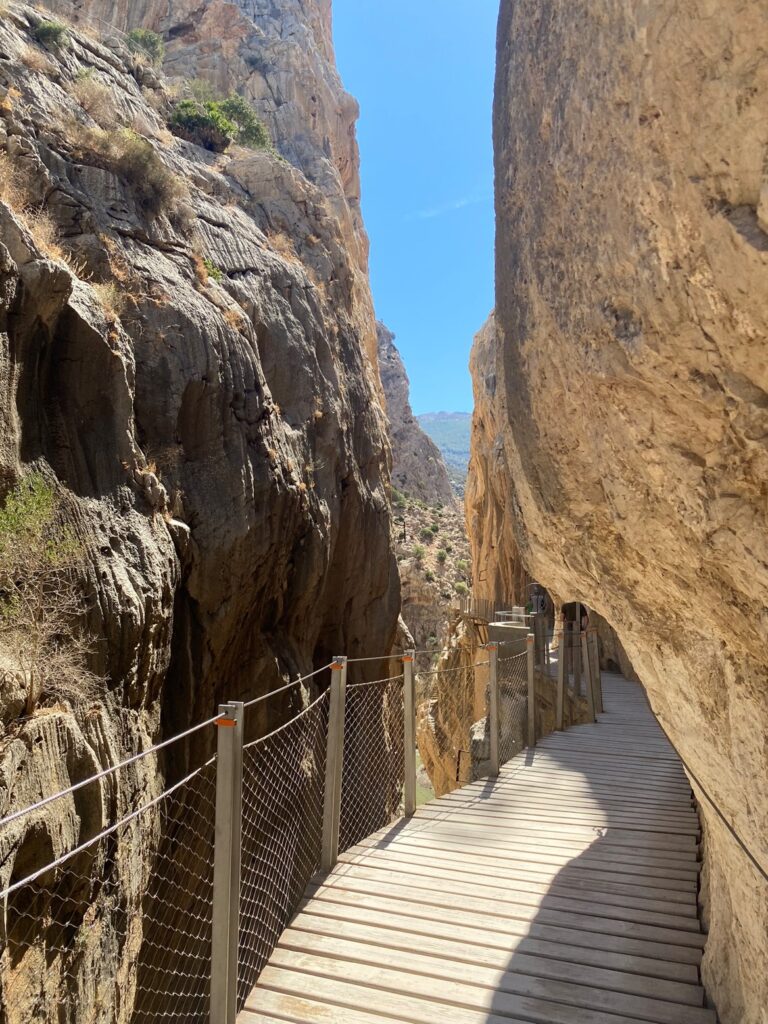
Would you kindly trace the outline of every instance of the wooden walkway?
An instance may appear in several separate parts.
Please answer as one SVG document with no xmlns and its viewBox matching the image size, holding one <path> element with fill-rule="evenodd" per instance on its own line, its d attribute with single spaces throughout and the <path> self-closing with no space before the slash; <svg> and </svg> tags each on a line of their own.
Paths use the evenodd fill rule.
<svg viewBox="0 0 768 1024">
<path fill-rule="evenodd" d="M 682 766 L 653 718 L 640 686 L 608 673 L 604 677 L 604 712 L 597 723 L 551 735 L 504 766 L 499 780 L 478 782 L 420 808 L 415 817 L 384 830 L 342 856 L 333 874 L 311 886 L 304 904 L 286 932 L 237 1020 L 241 1024 L 385 1024 L 388 1020 L 418 1024 L 641 1024 L 715 1024 L 715 1012 L 706 1009 L 698 971 L 705 939 L 696 914 L 699 824 Z"/>
</svg>

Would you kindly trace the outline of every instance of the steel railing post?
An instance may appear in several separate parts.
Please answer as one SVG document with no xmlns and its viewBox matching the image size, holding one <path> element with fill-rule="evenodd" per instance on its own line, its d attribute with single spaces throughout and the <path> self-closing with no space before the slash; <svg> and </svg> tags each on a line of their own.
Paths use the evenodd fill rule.
<svg viewBox="0 0 768 1024">
<path fill-rule="evenodd" d="M 210 1024 L 235 1024 L 237 1013 L 238 942 L 241 864 L 241 842 L 244 706 L 240 701 L 219 706 L 217 744 L 214 867 L 211 948 Z"/>
<path fill-rule="evenodd" d="M 565 629 L 564 628 L 560 636 L 558 653 L 557 674 L 556 720 L 556 730 L 563 730 L 564 726 L 564 707 L 566 668 L 565 664 L 566 658 Z"/>
<path fill-rule="evenodd" d="M 596 719 L 595 710 L 596 706 L 593 674 L 590 663 L 587 634 L 585 630 L 580 637 L 580 649 L 584 668 L 584 672 L 589 718 L 593 723 Z"/>
<path fill-rule="evenodd" d="M 326 761 L 321 867 L 324 872 L 330 872 L 338 861 L 344 744 L 345 695 L 347 672 L 347 657 L 339 656 L 334 659 L 332 666 Z"/>
<path fill-rule="evenodd" d="M 591 644 L 592 664 L 594 676 L 593 677 L 596 683 L 596 703 L 598 713 L 603 713 L 602 681 L 599 657 L 599 640 L 596 628 L 590 631 Z"/>
<path fill-rule="evenodd" d="M 581 662 L 580 627 L 580 622 L 573 622 L 572 627 L 573 632 L 572 637 L 573 671 L 574 673 L 574 688 L 577 695 L 581 696 L 582 666 Z"/>
<path fill-rule="evenodd" d="M 405 816 L 410 817 L 415 813 L 416 807 L 416 716 L 414 682 L 414 651 L 407 651 L 402 658 L 404 674 L 404 790 L 403 799 Z"/>
<path fill-rule="evenodd" d="M 535 718 L 535 639 L 534 634 L 529 633 L 527 637 L 527 666 L 528 694 L 527 703 L 528 707 L 527 722 L 527 738 L 529 747 L 534 747 L 536 743 Z"/>
<path fill-rule="evenodd" d="M 490 643 L 485 646 L 489 653 L 489 704 L 490 748 L 491 776 L 495 777 L 499 776 L 500 766 L 499 741 L 500 731 L 499 704 L 498 663 L 498 643 Z"/>
</svg>

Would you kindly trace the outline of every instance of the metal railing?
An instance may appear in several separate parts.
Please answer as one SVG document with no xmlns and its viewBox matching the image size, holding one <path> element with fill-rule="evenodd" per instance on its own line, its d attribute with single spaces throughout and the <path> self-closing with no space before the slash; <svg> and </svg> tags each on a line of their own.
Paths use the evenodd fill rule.
<svg viewBox="0 0 768 1024">
<path fill-rule="evenodd" d="M 536 637 L 530 633 L 523 654 L 504 654 L 504 644 L 490 643 L 472 664 L 438 668 L 415 677 L 413 652 L 382 664 L 400 663 L 401 671 L 381 679 L 348 683 L 349 662 L 344 657 L 253 702 L 222 704 L 216 717 L 6 816 L 0 824 L 0 939 L 0 990 L 5 1003 L 15 1008 L 9 1022 L 35 1019 L 41 1005 L 56 1006 L 59 1021 L 98 1020 L 102 1024 L 148 1023 L 171 1016 L 191 1023 L 232 1024 L 315 874 L 332 870 L 343 852 L 400 817 L 414 814 L 417 801 L 417 717 L 451 691 L 457 697 L 451 712 L 459 722 L 472 719 L 475 702 L 484 700 L 490 776 L 537 736 L 537 687 L 542 677 L 536 663 Z M 565 633 L 559 637 L 557 692 L 559 728 L 566 694 L 586 689 L 590 710 L 600 706 L 594 635 Z M 163 778 L 163 752 L 187 739 L 205 750 L 205 731 L 216 727 L 216 752 L 176 781 Z M 262 702 L 299 686 L 300 711 L 257 740 L 245 741 L 264 721 Z M 457 783 L 473 779 L 461 757 L 469 754 L 470 738 L 462 732 L 457 743 Z"/>
</svg>

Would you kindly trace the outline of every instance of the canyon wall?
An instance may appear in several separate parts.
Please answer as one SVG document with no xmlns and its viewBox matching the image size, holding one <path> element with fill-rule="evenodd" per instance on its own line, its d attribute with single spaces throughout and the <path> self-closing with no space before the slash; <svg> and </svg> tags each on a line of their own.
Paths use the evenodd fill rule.
<svg viewBox="0 0 768 1024">
<path fill-rule="evenodd" d="M 422 429 L 411 408 L 408 376 L 401 357 L 394 343 L 396 336 L 383 324 L 378 322 L 378 362 L 385 399 L 392 449 L 392 484 L 401 492 L 428 505 L 453 504 L 455 500 L 445 464 L 438 448 Z"/>
<path fill-rule="evenodd" d="M 90 667 L 101 682 L 78 701 L 52 696 L 22 719 L 26 681 L 0 650 L 0 815 L 38 799 L 212 715 L 219 700 L 255 697 L 342 654 L 387 652 L 395 637 L 400 603 L 389 508 L 389 450 L 376 361 L 376 330 L 367 278 L 367 243 L 360 219 L 354 102 L 343 92 L 332 60 L 329 2 L 174 5 L 176 22 L 158 23 L 168 5 L 119 5 L 132 22 L 159 27 L 169 39 L 168 66 L 180 75 L 208 77 L 222 90 L 241 84 L 268 119 L 278 152 L 238 147 L 216 154 L 173 136 L 167 127 L 180 87 L 128 52 L 123 38 L 105 24 L 115 4 L 79 3 L 78 25 L 64 45 L 41 45 L 34 35 L 39 16 L 18 3 L 4 4 L 0 22 L 0 495 L 34 468 L 61 493 L 68 521 L 86 555 L 87 620 L 96 644 Z M 117 778 L 117 785 L 91 787 L 0 835 L 0 885 L 17 880 L 106 827 L 211 751 L 212 734 L 164 763 L 150 757 Z M 9 1023 L 52 1017 L 64 983 L 52 954 L 44 968 L 22 945 L 12 956 L 15 974 L 0 978 Z M 130 920 L 140 920 L 142 858 L 152 857 L 150 840 L 114 870 Z M 101 989 L 70 991 L 82 1020 L 93 1020 Z M 105 985 L 123 976 L 129 949 L 102 956 Z M 288 705 L 277 701 L 248 719 L 250 734 L 285 715 Z M 131 991 L 110 1005 L 116 1022 L 131 1019 Z M 79 961 L 99 963 L 99 945 L 83 934 Z M 91 916 L 99 916 L 99 896 L 91 894 Z"/>
<path fill-rule="evenodd" d="M 768 150 L 768 8 L 759 0 L 659 0 L 629 5 L 608 0 L 502 0 L 494 120 L 497 222 L 496 350 L 481 346 L 474 359 L 477 392 L 493 384 L 498 483 L 492 491 L 485 482 L 485 520 L 512 521 L 515 546 L 526 568 L 559 599 L 584 601 L 609 621 L 646 688 L 655 712 L 689 767 L 703 822 L 705 861 L 701 897 L 709 932 L 702 976 L 725 1024 L 764 1024 L 768 995 L 768 883 L 718 816 L 712 800 L 757 862 L 768 871 L 768 521 L 768 239 L 766 213 Z"/>
</svg>

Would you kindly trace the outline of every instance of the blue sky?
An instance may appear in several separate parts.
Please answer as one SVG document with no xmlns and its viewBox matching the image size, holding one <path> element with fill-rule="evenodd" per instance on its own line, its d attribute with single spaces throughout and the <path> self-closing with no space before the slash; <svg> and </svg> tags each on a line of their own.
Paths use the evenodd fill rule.
<svg viewBox="0 0 768 1024">
<path fill-rule="evenodd" d="M 498 0 L 334 0 L 334 34 L 338 65 L 345 86 L 362 104 L 358 135 L 361 150 L 363 211 L 371 241 L 371 276 L 377 314 L 394 332 L 411 380 L 411 395 L 414 412 L 472 410 L 471 383 L 467 366 L 472 339 L 494 305 L 494 259 L 493 168 L 491 122 Z"/>
</svg>

